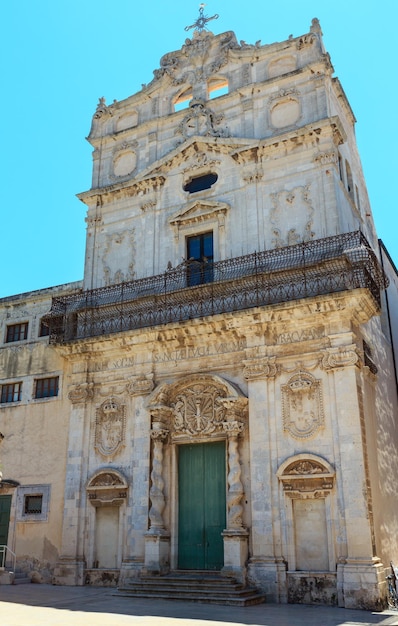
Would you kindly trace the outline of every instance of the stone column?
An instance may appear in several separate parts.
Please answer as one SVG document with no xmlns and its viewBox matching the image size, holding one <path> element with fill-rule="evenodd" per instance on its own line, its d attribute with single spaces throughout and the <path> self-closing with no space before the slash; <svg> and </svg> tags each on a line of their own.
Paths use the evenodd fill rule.
<svg viewBox="0 0 398 626">
<path fill-rule="evenodd" d="M 163 470 L 163 446 L 169 435 L 169 430 L 165 428 L 166 422 L 162 414 L 152 412 L 153 417 L 151 434 L 152 448 L 151 485 L 149 494 L 150 502 L 149 515 L 150 525 L 149 530 L 145 536 L 145 573 L 160 574 L 165 573 L 169 570 L 170 560 L 170 533 L 166 530 L 163 515 L 165 504 Z"/>
<path fill-rule="evenodd" d="M 246 398 L 220 400 L 226 410 L 227 421 L 223 422 L 223 429 L 226 433 L 228 438 L 228 483 L 227 504 L 228 508 L 227 529 L 223 532 L 224 546 L 224 566 L 222 570 L 223 574 L 233 576 L 244 583 L 246 576 L 246 566 L 248 555 L 248 531 L 243 525 L 243 507 L 241 503 L 244 493 L 241 477 L 240 458 L 238 444 L 238 438 L 244 430 L 245 423 L 235 418 L 242 415 L 242 410 L 246 408 L 247 404 Z"/>
</svg>

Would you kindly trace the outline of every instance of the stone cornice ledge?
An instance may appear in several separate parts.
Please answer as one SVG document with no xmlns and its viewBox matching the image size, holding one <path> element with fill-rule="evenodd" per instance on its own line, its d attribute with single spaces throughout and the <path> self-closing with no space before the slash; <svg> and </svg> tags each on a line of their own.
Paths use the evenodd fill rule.
<svg viewBox="0 0 398 626">
<path fill-rule="evenodd" d="M 340 145 L 346 141 L 346 134 L 338 116 L 329 117 L 320 120 L 281 134 L 275 135 L 260 141 L 256 145 L 237 150 L 231 154 L 232 158 L 239 163 L 249 162 L 254 160 L 257 162 L 269 151 L 278 148 L 285 147 L 287 143 L 295 144 L 300 140 L 311 137 L 315 132 L 315 135 L 328 134 L 332 137 L 335 144 Z"/>
</svg>

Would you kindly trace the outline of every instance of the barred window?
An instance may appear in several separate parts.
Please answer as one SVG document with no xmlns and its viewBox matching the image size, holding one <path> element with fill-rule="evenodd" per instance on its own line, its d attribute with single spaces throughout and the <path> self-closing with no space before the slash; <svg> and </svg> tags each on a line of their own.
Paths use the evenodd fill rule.
<svg viewBox="0 0 398 626">
<path fill-rule="evenodd" d="M 59 387 L 59 376 L 53 377 L 37 379 L 35 380 L 35 384 L 34 397 L 37 399 L 57 396 Z"/>
<path fill-rule="evenodd" d="M 48 521 L 50 502 L 50 493 L 51 489 L 50 485 L 42 484 L 38 484 L 32 485 L 19 486 L 17 489 L 16 512 L 16 521 L 29 522 L 35 523 Z"/>
<path fill-rule="evenodd" d="M 6 339 L 6 343 L 11 342 L 26 340 L 28 331 L 28 322 L 14 324 L 7 326 Z"/>
<path fill-rule="evenodd" d="M 33 495 L 25 495 L 24 500 L 24 514 L 27 515 L 35 514 L 35 515 L 43 513 L 42 512 L 43 498 L 43 494 L 37 494 Z"/>
<path fill-rule="evenodd" d="M 22 382 L 16 382 L 14 383 L 9 383 L 1 385 L 1 403 L 7 403 L 18 402 L 21 400 L 22 390 Z"/>
</svg>

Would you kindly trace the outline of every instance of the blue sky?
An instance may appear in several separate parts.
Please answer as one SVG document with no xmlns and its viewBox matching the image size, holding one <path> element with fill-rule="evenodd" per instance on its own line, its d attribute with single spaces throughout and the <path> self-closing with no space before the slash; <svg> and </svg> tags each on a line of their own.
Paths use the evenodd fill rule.
<svg viewBox="0 0 398 626">
<path fill-rule="evenodd" d="M 187 35 L 183 27 L 193 23 L 198 15 L 199 2 L 186 0 L 139 2 L 132 0 L 20 0 L 3 3 L 0 39 L 2 97 L 0 102 L 2 125 L 1 198 L 2 233 L 0 249 L 0 297 L 47 287 L 81 279 L 83 275 L 85 239 L 85 206 L 74 195 L 91 188 L 91 146 L 85 141 L 99 97 L 104 96 L 108 103 L 128 97 L 150 81 L 163 53 L 181 48 Z M 309 32 L 312 17 L 320 18 L 325 44 L 357 119 L 357 138 L 377 230 L 398 265 L 398 214 L 394 190 L 398 169 L 398 122 L 396 48 L 398 5 L 395 0 L 382 0 L 377 3 L 337 0 L 330 2 L 286 0 L 278 3 L 263 0 L 209 0 L 205 8 L 206 15 L 220 14 L 219 19 L 210 23 L 214 34 L 233 29 L 238 39 L 253 43 L 260 39 L 263 45 Z"/>
</svg>

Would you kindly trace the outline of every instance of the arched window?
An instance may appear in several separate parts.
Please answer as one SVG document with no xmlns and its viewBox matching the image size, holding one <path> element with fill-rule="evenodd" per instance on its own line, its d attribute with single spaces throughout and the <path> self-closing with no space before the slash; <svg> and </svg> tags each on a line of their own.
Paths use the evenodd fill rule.
<svg viewBox="0 0 398 626">
<path fill-rule="evenodd" d="M 188 108 L 193 96 L 192 92 L 192 88 L 190 85 L 189 87 L 182 91 L 179 96 L 175 99 L 174 104 L 174 110 L 175 112 Z"/>
</svg>

